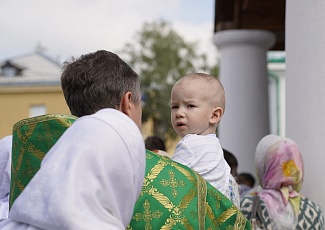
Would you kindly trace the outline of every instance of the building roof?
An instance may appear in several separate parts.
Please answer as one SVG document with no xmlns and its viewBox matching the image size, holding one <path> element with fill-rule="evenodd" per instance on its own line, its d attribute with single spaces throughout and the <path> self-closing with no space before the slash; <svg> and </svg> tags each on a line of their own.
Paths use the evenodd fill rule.
<svg viewBox="0 0 325 230">
<path fill-rule="evenodd" d="M 36 51 L 32 53 L 19 56 L 7 59 L 0 63 L 2 71 L 0 73 L 0 87 L 11 86 L 26 86 L 49 85 L 60 85 L 61 68 L 60 64 L 59 64 L 44 54 Z M 10 72 L 4 70 L 7 68 L 11 68 Z"/>
<path fill-rule="evenodd" d="M 214 32 L 230 29 L 254 29 L 265 30 L 273 32 L 276 37 L 276 41 L 274 45 L 270 50 L 276 50 L 281 51 L 285 50 L 285 18 L 286 0 L 269 0 L 265 1 L 261 0 L 215 0 L 215 9 Z"/>
</svg>

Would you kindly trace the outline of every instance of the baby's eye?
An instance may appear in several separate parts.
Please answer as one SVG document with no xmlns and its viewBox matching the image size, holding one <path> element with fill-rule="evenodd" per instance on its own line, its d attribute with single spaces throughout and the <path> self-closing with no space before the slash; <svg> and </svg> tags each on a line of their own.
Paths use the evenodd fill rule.
<svg viewBox="0 0 325 230">
<path fill-rule="evenodd" d="M 179 107 L 175 105 L 174 105 L 170 108 L 173 109 L 177 109 Z"/>
<path fill-rule="evenodd" d="M 197 106 L 190 104 L 186 106 L 189 108 L 193 108 Z"/>
</svg>

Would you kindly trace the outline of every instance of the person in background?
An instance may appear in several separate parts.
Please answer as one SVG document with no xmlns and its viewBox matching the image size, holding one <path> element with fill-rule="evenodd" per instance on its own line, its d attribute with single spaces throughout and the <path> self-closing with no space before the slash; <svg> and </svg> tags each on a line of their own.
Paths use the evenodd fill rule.
<svg viewBox="0 0 325 230">
<path fill-rule="evenodd" d="M 238 162 L 236 157 L 229 151 L 223 148 L 224 157 L 226 161 L 230 167 L 231 169 L 231 173 L 234 178 L 237 179 L 238 173 Z"/>
<path fill-rule="evenodd" d="M 183 77 L 174 84 L 171 93 L 171 119 L 173 128 L 182 139 L 177 145 L 172 159 L 195 170 L 199 174 L 233 202 L 238 208 L 240 204 L 238 186 L 234 178 L 231 174 L 231 170 L 224 157 L 223 149 L 221 147 L 219 140 L 216 135 L 216 130 L 225 110 L 225 93 L 222 84 L 213 76 L 201 73 L 192 73 Z"/>
<path fill-rule="evenodd" d="M 0 139 L 0 221 L 8 218 L 9 208 L 9 195 L 10 189 L 11 167 L 11 156 L 12 136 L 10 135 L 7 136 Z"/>
<path fill-rule="evenodd" d="M 165 144 L 163 140 L 159 137 L 154 135 L 152 136 L 148 136 L 145 140 L 145 145 L 146 149 L 150 150 L 151 151 L 170 158 L 171 156 L 166 150 Z"/>
<path fill-rule="evenodd" d="M 245 196 L 247 192 L 253 188 L 255 184 L 255 180 L 253 176 L 249 173 L 240 173 L 239 175 L 238 173 L 237 181 L 239 185 L 240 196 L 241 198 Z"/>
<path fill-rule="evenodd" d="M 296 229 L 301 230 L 314 229 L 319 230 L 324 229 L 324 218 L 322 209 L 317 204 L 307 197 L 303 196 L 299 192 L 303 185 L 304 169 L 303 160 L 299 149 L 296 143 L 291 139 L 271 134 L 262 138 L 256 147 L 255 162 L 258 181 L 262 189 L 257 193 L 252 194 L 250 193 L 241 199 L 241 209 L 247 218 L 250 219 L 254 216 L 252 212 L 253 208 L 254 198 L 257 202 L 257 214 L 256 223 L 260 228 L 267 229 L 281 230 L 288 229 Z"/>
</svg>

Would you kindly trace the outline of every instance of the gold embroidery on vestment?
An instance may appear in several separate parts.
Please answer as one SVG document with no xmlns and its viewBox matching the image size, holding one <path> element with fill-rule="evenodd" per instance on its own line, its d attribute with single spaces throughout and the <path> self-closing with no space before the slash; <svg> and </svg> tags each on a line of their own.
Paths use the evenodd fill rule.
<svg viewBox="0 0 325 230">
<path fill-rule="evenodd" d="M 220 222 L 224 222 L 228 219 L 233 215 L 237 213 L 238 212 L 238 208 L 237 210 L 236 206 L 232 205 L 231 207 L 222 213 L 223 214 L 218 217 L 219 221 Z"/>
<path fill-rule="evenodd" d="M 150 154 L 146 153 L 146 158 L 149 159 L 149 160 L 153 158 L 154 157 Z"/>
<path fill-rule="evenodd" d="M 47 114 L 45 115 L 44 115 L 28 118 L 18 121 L 15 125 L 14 123 L 13 130 L 14 132 L 18 130 L 22 127 L 28 125 L 29 127 L 37 124 L 40 123 L 52 120 L 54 120 L 61 124 L 64 127 L 70 127 L 72 123 L 70 119 L 75 120 L 79 119 L 78 118 L 78 117 L 72 115 L 58 114 Z"/>
<path fill-rule="evenodd" d="M 157 219 L 158 219 L 164 214 L 158 210 L 153 211 L 150 211 L 150 202 L 146 199 L 143 205 L 144 209 L 144 213 L 137 213 L 132 217 L 137 221 L 145 220 L 145 228 L 146 230 L 150 230 L 152 229 L 152 225 L 151 222 L 154 218 Z"/>
<path fill-rule="evenodd" d="M 214 213 L 213 213 L 212 209 L 208 203 L 207 202 L 206 208 L 207 212 L 206 212 L 209 219 L 212 221 L 215 219 Z"/>
<path fill-rule="evenodd" d="M 35 174 L 39 168 L 37 165 L 37 161 L 41 162 L 44 157 L 46 152 L 42 151 L 32 144 L 30 140 L 36 140 L 37 143 L 47 144 L 48 150 L 61 135 L 63 133 L 55 129 L 51 130 L 50 124 L 46 121 L 54 121 L 65 129 L 69 127 L 77 117 L 70 115 L 65 115 L 49 114 L 25 119 L 18 121 L 13 127 L 12 165 L 11 168 L 12 177 L 10 193 L 10 206 L 16 197 L 25 187 L 22 183 L 26 184 Z M 36 162 L 35 166 L 30 163 L 34 161 Z"/>
<path fill-rule="evenodd" d="M 21 129 L 18 129 L 17 132 L 18 137 L 24 145 L 25 144 L 28 142 L 28 141 L 30 137 L 33 133 L 37 125 L 36 123 L 34 124 L 30 124 L 32 125 L 28 126 L 27 130 L 25 131 Z"/>
<path fill-rule="evenodd" d="M 165 223 L 160 229 L 163 230 L 168 230 L 172 229 L 175 224 L 176 226 L 176 221 L 174 219 L 168 218 L 167 219 Z"/>
<path fill-rule="evenodd" d="M 170 179 L 168 180 L 162 179 L 160 182 L 164 187 L 169 186 L 171 187 L 172 191 L 172 195 L 175 199 L 177 197 L 178 193 L 177 189 L 179 186 L 183 187 L 187 184 L 182 180 L 177 181 L 175 177 L 175 173 L 171 170 L 168 172 Z"/>
<path fill-rule="evenodd" d="M 37 169 L 35 169 L 32 165 L 31 167 L 31 163 L 29 159 L 26 159 L 26 166 L 25 170 L 23 170 L 21 174 L 22 174 L 23 178 L 24 177 L 32 178 L 37 171 Z"/>
<path fill-rule="evenodd" d="M 154 188 L 152 187 L 154 186 L 150 185 L 156 178 L 161 172 L 165 166 L 166 165 L 162 164 L 164 162 L 159 161 L 158 162 L 148 173 L 145 177 L 144 179 L 143 186 L 141 192 L 141 196 L 146 193 L 148 193 L 151 188 Z"/>
<path fill-rule="evenodd" d="M 169 197 L 167 197 L 161 193 L 155 188 L 152 187 L 148 192 L 149 196 L 150 195 L 158 201 L 167 209 L 168 209 L 169 212 L 173 210 L 172 209 L 176 206 L 167 198 Z"/>
<path fill-rule="evenodd" d="M 236 207 L 233 205 L 228 209 L 221 213 L 222 214 L 218 217 L 215 216 L 213 212 L 211 207 L 207 203 L 207 215 L 208 217 L 211 221 L 212 226 L 208 228 L 210 230 L 215 229 L 219 229 L 218 226 L 219 226 L 230 218 L 230 217 L 238 212 Z"/>
<path fill-rule="evenodd" d="M 246 222 L 247 220 L 243 213 L 242 212 L 238 212 L 237 215 L 236 220 L 234 226 L 234 230 L 240 230 L 245 229 Z"/>
<path fill-rule="evenodd" d="M 221 205 L 221 201 L 223 198 L 223 194 L 218 193 L 212 190 L 209 190 L 208 192 L 209 196 L 214 198 L 216 202 L 215 208 L 216 207 L 218 209 L 219 209 Z"/>
<path fill-rule="evenodd" d="M 165 161 L 159 160 L 157 163 L 150 171 L 147 175 L 146 178 L 148 178 L 150 181 L 151 182 L 157 177 L 166 165 L 167 165 Z"/>
<path fill-rule="evenodd" d="M 189 205 L 195 197 L 196 195 L 196 189 L 195 191 L 192 187 L 189 192 L 184 196 L 179 205 L 179 207 L 183 210 L 185 210 Z"/>
<path fill-rule="evenodd" d="M 187 230 L 194 230 L 193 226 L 191 224 L 188 219 L 188 218 L 185 217 L 182 222 L 183 222 L 183 224 L 186 229 Z"/>
<path fill-rule="evenodd" d="M 187 179 L 191 181 L 192 182 L 196 181 L 195 180 L 195 177 L 191 174 L 190 170 L 186 169 L 182 167 L 178 164 L 176 164 L 173 160 L 171 163 L 171 167 L 172 166 L 178 170 L 184 175 L 188 178 Z M 192 172 L 194 172 L 193 170 Z"/>
<path fill-rule="evenodd" d="M 204 180 L 202 176 L 195 172 L 197 178 L 198 196 L 198 217 L 199 229 L 202 230 L 200 229 L 204 230 L 205 229 L 205 225 L 206 207 L 207 189 L 207 185 L 205 180 Z"/>
<path fill-rule="evenodd" d="M 37 158 L 40 161 L 42 161 L 43 157 L 44 159 L 45 154 L 44 152 L 36 148 L 34 145 L 30 144 L 27 149 L 27 151 Z"/>
<path fill-rule="evenodd" d="M 25 154 L 26 150 L 24 148 L 20 148 L 20 154 L 18 156 L 17 164 L 14 169 L 13 171 L 18 173 L 20 169 L 22 163 L 23 155 Z M 14 168 L 14 165 L 13 166 Z"/>
</svg>

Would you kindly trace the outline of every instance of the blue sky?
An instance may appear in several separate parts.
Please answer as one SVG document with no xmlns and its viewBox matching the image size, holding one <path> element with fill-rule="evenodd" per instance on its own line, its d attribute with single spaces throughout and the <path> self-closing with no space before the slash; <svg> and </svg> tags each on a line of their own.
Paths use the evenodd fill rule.
<svg viewBox="0 0 325 230">
<path fill-rule="evenodd" d="M 180 9 L 183 9 L 179 11 L 180 19 L 188 22 L 189 23 L 197 24 L 204 23 L 208 22 L 211 23 L 211 29 L 213 32 L 213 26 L 212 24 L 214 20 L 214 13 L 215 1 L 213 0 L 184 0 L 180 1 Z"/>
<path fill-rule="evenodd" d="M 14 56 L 32 52 L 39 43 L 46 49 L 46 53 L 55 58 L 63 59 L 73 56 L 77 56 L 100 49 L 104 49 L 116 52 L 122 48 L 126 42 L 132 41 L 134 33 L 140 30 L 144 22 L 151 22 L 158 19 L 163 19 L 171 23 L 173 28 L 187 41 L 193 41 L 198 43 L 201 51 L 213 59 L 216 54 L 212 40 L 213 36 L 214 6 L 214 0 L 96 0 L 92 1 L 80 0 L 36 0 L 30 1 L 8 0 L 0 0 L 0 29 L 1 33 L 0 40 L 0 61 Z"/>
</svg>

